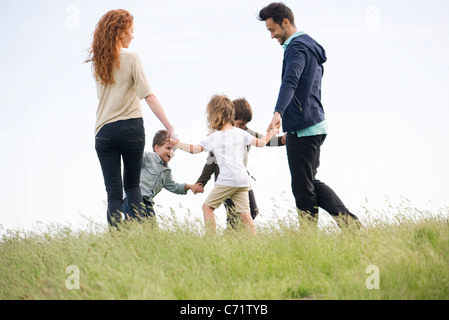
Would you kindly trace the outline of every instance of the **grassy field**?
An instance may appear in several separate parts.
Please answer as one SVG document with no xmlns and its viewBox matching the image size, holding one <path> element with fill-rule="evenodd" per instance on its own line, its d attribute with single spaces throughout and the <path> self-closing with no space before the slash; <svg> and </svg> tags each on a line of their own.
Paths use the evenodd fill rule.
<svg viewBox="0 0 449 320">
<path fill-rule="evenodd" d="M 279 220 L 272 224 L 259 227 L 257 236 L 251 236 L 243 232 L 220 232 L 216 235 L 203 235 L 201 221 L 181 222 L 169 216 L 155 228 L 148 224 L 133 223 L 118 231 L 110 231 L 94 225 L 80 231 L 74 231 L 62 226 L 48 226 L 38 232 L 7 231 L 0 240 L 0 299 L 167 299 L 220 300 L 349 299 L 449 299 L 449 220 L 445 218 L 426 218 L 415 221 L 400 219 L 392 223 L 376 223 L 359 230 L 318 230 L 304 223 L 300 224 L 296 218 Z"/>
</svg>

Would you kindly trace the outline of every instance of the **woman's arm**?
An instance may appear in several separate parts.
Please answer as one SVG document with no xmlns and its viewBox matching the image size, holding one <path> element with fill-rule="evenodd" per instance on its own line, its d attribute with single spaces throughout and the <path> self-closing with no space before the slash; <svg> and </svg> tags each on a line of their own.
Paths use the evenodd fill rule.
<svg viewBox="0 0 449 320">
<path fill-rule="evenodd" d="M 152 111 L 161 122 L 164 126 L 168 132 L 168 137 L 172 137 L 171 136 L 174 132 L 173 127 L 170 123 L 167 117 L 163 108 L 155 94 L 148 95 L 145 99 L 148 105 Z"/>
</svg>

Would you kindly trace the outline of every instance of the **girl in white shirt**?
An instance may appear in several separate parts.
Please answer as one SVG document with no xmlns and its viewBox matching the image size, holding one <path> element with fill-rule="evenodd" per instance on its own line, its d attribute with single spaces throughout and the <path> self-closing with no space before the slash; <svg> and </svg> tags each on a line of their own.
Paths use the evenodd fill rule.
<svg viewBox="0 0 449 320">
<path fill-rule="evenodd" d="M 207 118 L 208 128 L 212 131 L 206 138 L 202 139 L 199 145 L 194 146 L 190 144 L 182 143 L 176 140 L 171 140 L 175 147 L 187 152 L 194 154 L 204 151 L 213 152 L 216 157 L 220 172 L 214 188 L 205 201 L 202 208 L 206 227 L 208 231 L 215 233 L 216 229 L 214 210 L 220 206 L 226 198 L 231 198 L 235 205 L 236 211 L 240 216 L 246 229 L 256 234 L 256 229 L 253 220 L 250 214 L 248 191 L 250 185 L 246 168 L 244 164 L 244 150 L 247 145 L 252 145 L 258 147 L 264 147 L 277 132 L 276 130 L 272 130 L 269 134 L 259 139 L 253 136 L 241 129 L 234 127 L 234 108 L 231 100 L 226 95 L 215 95 L 211 99 L 207 106 Z"/>
</svg>

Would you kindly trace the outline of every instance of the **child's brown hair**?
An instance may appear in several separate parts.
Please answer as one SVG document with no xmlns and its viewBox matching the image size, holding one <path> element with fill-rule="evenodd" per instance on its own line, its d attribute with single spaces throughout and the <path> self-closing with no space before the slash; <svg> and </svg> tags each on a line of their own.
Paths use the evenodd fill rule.
<svg viewBox="0 0 449 320">
<path fill-rule="evenodd" d="M 232 101 L 234 106 L 235 112 L 235 120 L 240 120 L 245 122 L 246 123 L 250 122 L 252 119 L 252 110 L 251 106 L 248 101 L 244 98 L 240 98 Z"/>
<path fill-rule="evenodd" d="M 214 95 L 209 102 L 207 106 L 207 122 L 209 130 L 220 130 L 226 123 L 230 123 L 234 126 L 234 121 L 235 113 L 234 106 L 231 100 L 225 95 Z"/>
<path fill-rule="evenodd" d="M 155 135 L 153 139 L 153 145 L 152 143 L 153 151 L 155 151 L 155 146 L 157 145 L 160 147 L 162 147 L 168 139 L 168 132 L 165 130 L 159 130 Z"/>
</svg>

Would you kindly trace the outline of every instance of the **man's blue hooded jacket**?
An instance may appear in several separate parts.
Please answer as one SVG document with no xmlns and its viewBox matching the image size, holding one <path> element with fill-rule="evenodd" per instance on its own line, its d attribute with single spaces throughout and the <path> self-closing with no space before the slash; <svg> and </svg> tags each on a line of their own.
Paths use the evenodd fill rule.
<svg viewBox="0 0 449 320">
<path fill-rule="evenodd" d="M 275 110 L 281 114 L 283 127 L 283 132 L 292 132 L 307 128 L 325 120 L 325 115 L 321 100 L 321 82 L 324 71 L 323 65 L 327 60 L 325 51 L 322 46 L 306 34 L 294 38 L 285 49 L 282 73 L 282 83 L 278 99 Z"/>
</svg>

